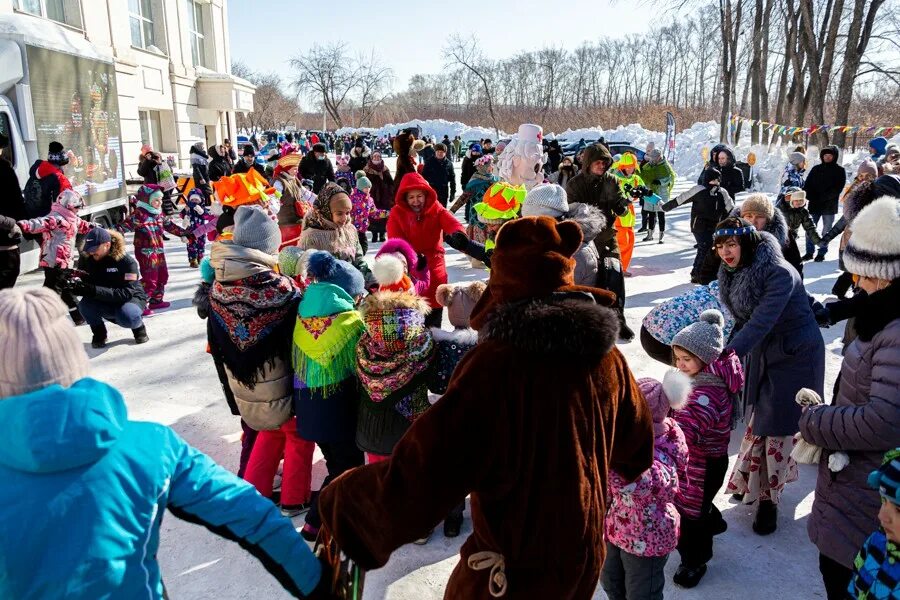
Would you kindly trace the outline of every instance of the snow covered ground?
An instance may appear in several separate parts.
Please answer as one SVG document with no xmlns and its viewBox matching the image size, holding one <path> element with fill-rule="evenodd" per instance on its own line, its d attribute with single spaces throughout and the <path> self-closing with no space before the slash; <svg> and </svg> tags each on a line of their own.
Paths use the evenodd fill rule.
<svg viewBox="0 0 900 600">
<path fill-rule="evenodd" d="M 167 423 L 188 441 L 234 472 L 237 468 L 240 428 L 238 419 L 231 415 L 222 395 L 211 358 L 206 353 L 205 323 L 198 318 L 190 302 L 200 275 L 188 267 L 184 245 L 173 240 L 166 245 L 171 278 L 165 295 L 173 307 L 146 320 L 150 343 L 136 348 L 129 332 L 110 325 L 110 346 L 101 350 L 90 349 L 90 329 L 81 326 L 79 333 L 91 358 L 92 375 L 119 388 L 126 398 L 131 418 Z M 817 567 L 817 553 L 805 534 L 816 477 L 814 467 L 800 466 L 800 480 L 787 487 L 781 507 L 778 532 L 765 538 L 751 533 L 754 507 L 738 505 L 722 493 L 715 500 L 729 524 L 729 530 L 715 540 L 715 556 L 701 585 L 693 590 L 683 590 L 670 583 L 678 561 L 677 553 L 670 557 L 667 569 L 666 597 L 678 600 L 737 597 L 749 599 L 796 598 L 825 598 Z M 256 560 L 232 543 L 170 516 L 163 521 L 159 559 L 168 591 L 172 598 L 221 600 L 289 597 Z M 632 263 L 633 277 L 627 280 L 627 319 L 633 330 L 638 331 L 643 317 L 653 306 L 690 288 L 687 281 L 694 250 L 688 223 L 689 207 L 671 212 L 665 244 L 638 242 Z M 424 600 L 441 599 L 447 578 L 457 562 L 459 547 L 471 530 L 468 509 L 462 535 L 454 540 L 443 538 L 440 525 L 426 546 L 408 545 L 396 551 L 386 567 L 368 574 L 365 599 Z M 826 298 L 837 274 L 836 251 L 832 251 L 825 262 L 807 264 L 807 288 L 820 299 Z M 637 341 L 620 346 L 636 376 L 662 377 L 666 367 L 647 357 Z M 826 341 L 827 391 L 840 369 L 840 328 L 821 330 Z M 463 256 L 451 249 L 447 258 L 451 282 L 487 277 L 485 271 L 471 269 Z M 317 487 L 326 474 L 321 454 L 316 450 L 313 487 Z M 20 285 L 41 285 L 42 277 L 39 271 L 22 277 Z M 739 445 L 741 431 L 732 436 L 732 462 Z M 679 182 L 676 192 L 690 186 L 691 181 Z M 594 598 L 605 598 L 602 590 Z M 294 520 L 299 529 L 302 517 Z"/>
</svg>

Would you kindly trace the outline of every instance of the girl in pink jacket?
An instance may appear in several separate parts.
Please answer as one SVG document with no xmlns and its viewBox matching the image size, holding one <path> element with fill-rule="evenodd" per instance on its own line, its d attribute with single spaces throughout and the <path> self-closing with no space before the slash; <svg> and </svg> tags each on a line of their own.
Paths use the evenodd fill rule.
<svg viewBox="0 0 900 600">
<path fill-rule="evenodd" d="M 733 351 L 723 354 L 724 340 L 724 317 L 717 309 L 703 311 L 698 321 L 689 325 L 676 334 L 672 341 L 673 352 L 677 369 L 692 379 L 692 387 L 686 405 L 672 413 L 685 435 L 689 451 L 687 478 L 681 487 L 675 501 L 682 518 L 682 533 L 678 547 L 681 563 L 673 579 L 676 584 L 689 588 L 696 586 L 707 570 L 706 564 L 713 556 L 713 536 L 725 532 L 727 525 L 712 500 L 723 485 L 728 466 L 728 448 L 738 394 L 744 383 L 743 367 Z"/>
<path fill-rule="evenodd" d="M 610 600 L 628 600 L 632 599 L 663 600 L 664 568 L 669 555 L 676 547 L 679 535 L 680 517 L 674 503 L 679 484 L 684 479 L 688 453 L 684 436 L 676 422 L 668 416 L 671 407 L 682 405 L 690 388 L 690 381 L 683 375 L 674 371 L 667 374 L 662 383 L 648 378 L 639 380 L 638 384 L 653 416 L 655 438 L 654 443 L 654 462 L 636 481 L 630 482 L 614 471 L 610 472 L 608 487 L 610 504 L 605 523 L 605 533 L 607 556 L 602 569 L 601 582 Z"/>
</svg>

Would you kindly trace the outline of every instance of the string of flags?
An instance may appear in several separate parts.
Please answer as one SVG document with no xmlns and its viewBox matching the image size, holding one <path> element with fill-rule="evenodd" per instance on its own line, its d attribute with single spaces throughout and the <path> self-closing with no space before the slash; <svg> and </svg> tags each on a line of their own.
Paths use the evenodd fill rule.
<svg viewBox="0 0 900 600">
<path fill-rule="evenodd" d="M 841 131 L 845 133 L 860 133 L 874 137 L 882 136 L 889 137 L 895 132 L 900 133 L 900 125 L 890 126 L 872 126 L 832 125 L 812 125 L 807 127 L 776 124 L 757 119 L 753 119 L 731 114 L 730 121 L 733 128 L 741 121 L 750 126 L 757 125 L 770 130 L 777 135 L 788 135 L 805 134 L 810 135 L 820 132 L 832 132 Z"/>
</svg>

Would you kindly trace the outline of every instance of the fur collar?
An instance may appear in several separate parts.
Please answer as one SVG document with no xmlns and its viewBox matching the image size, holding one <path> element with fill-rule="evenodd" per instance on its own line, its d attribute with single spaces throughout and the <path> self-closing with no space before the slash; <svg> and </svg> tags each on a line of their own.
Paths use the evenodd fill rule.
<svg viewBox="0 0 900 600">
<path fill-rule="evenodd" d="M 119 231 L 108 230 L 111 238 L 109 256 L 114 260 L 121 260 L 126 254 L 126 243 L 123 235 Z"/>
<path fill-rule="evenodd" d="M 779 243 L 782 249 L 788 244 L 789 238 L 789 230 L 787 221 L 782 211 L 776 208 L 772 219 L 767 224 L 764 230 L 773 236 Z M 733 208 L 729 216 L 740 218 L 740 206 Z"/>
<path fill-rule="evenodd" d="M 883 330 L 893 321 L 900 318 L 900 280 L 896 280 L 886 288 L 870 295 L 862 302 L 856 318 L 855 325 L 860 340 L 867 342 L 871 341 L 877 333 Z"/>
<path fill-rule="evenodd" d="M 432 326 L 431 330 L 433 338 L 437 342 L 452 342 L 460 345 L 469 346 L 473 346 L 477 344 L 478 339 L 478 335 L 475 330 L 470 328 L 456 329 L 452 331 L 448 331 Z"/>
<path fill-rule="evenodd" d="M 771 270 L 781 264 L 786 265 L 780 246 L 774 236 L 764 231 L 759 233 L 762 239 L 755 251 L 751 264 L 732 272 L 728 271 L 723 262 L 719 268 L 718 279 L 720 291 L 720 298 L 738 322 L 746 323 L 758 305 L 765 287 L 764 283 Z"/>
<path fill-rule="evenodd" d="M 603 213 L 598 208 L 582 203 L 574 203 L 570 205 L 570 210 L 566 215 L 565 219 L 574 221 L 580 226 L 583 236 L 583 243 L 590 243 L 607 227 L 607 221 Z"/>
<path fill-rule="evenodd" d="M 350 152 L 351 157 L 357 157 L 369 158 L 371 153 L 367 147 L 360 148 L 355 146 Z"/>
<path fill-rule="evenodd" d="M 499 305 L 494 311 L 483 332 L 484 339 L 500 341 L 514 346 L 517 350 L 539 355 L 551 355 L 585 363 L 596 363 L 614 347 L 619 331 L 618 319 L 612 310 L 585 300 L 551 296 L 547 299 L 535 300 Z"/>
<path fill-rule="evenodd" d="M 370 313 L 375 312 L 391 311 L 397 309 L 414 309 L 426 315 L 432 310 L 426 299 L 411 293 L 405 292 L 398 292 L 384 291 L 372 294 L 366 297 L 360 306 L 359 310 L 363 317 Z"/>
</svg>

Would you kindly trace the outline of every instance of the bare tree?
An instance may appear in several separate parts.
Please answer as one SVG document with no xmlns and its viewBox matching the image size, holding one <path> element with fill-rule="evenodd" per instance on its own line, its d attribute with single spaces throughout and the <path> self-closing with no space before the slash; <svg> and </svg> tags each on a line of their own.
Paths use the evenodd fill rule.
<svg viewBox="0 0 900 600">
<path fill-rule="evenodd" d="M 359 112 L 357 122 L 357 126 L 370 125 L 375 112 L 383 103 L 389 95 L 388 91 L 393 81 L 393 71 L 382 64 L 373 50 L 368 56 L 360 55 L 358 59 L 357 79 Z"/>
<path fill-rule="evenodd" d="M 253 71 L 243 63 L 234 63 L 232 67 L 232 74 L 248 80 L 256 86 L 254 97 L 254 110 L 247 114 L 238 113 L 238 127 L 248 129 L 253 132 L 269 129 L 282 128 L 286 125 L 298 119 L 301 113 L 300 107 L 295 98 L 286 96 L 283 90 L 284 86 L 280 77 L 271 73 L 257 73 Z"/>
<path fill-rule="evenodd" d="M 466 39 L 454 33 L 445 49 L 445 54 L 451 65 L 462 67 L 467 70 L 480 81 L 490 117 L 497 137 L 500 138 L 500 131 L 494 107 L 493 92 L 490 80 L 490 63 L 478 49 L 477 41 L 474 35 Z"/>
<path fill-rule="evenodd" d="M 354 67 L 348 55 L 346 45 L 342 43 L 335 43 L 325 46 L 317 44 L 302 54 L 291 59 L 289 63 L 296 74 L 290 85 L 299 93 L 305 93 L 312 99 L 319 101 L 338 127 L 344 127 L 342 108 L 359 82 L 359 69 Z"/>
</svg>

